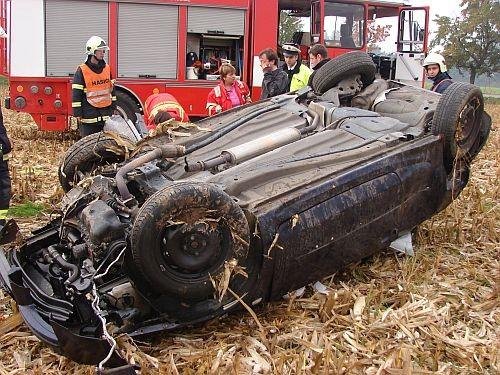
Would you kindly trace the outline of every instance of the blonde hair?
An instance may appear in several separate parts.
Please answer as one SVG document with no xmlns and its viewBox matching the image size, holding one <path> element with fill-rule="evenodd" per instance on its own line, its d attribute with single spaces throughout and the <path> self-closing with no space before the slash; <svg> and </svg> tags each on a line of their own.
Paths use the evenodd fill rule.
<svg viewBox="0 0 500 375">
<path fill-rule="evenodd" d="M 230 64 L 223 64 L 219 69 L 219 71 L 221 79 L 225 78 L 228 74 L 235 73 L 236 73 L 236 71 L 235 67 Z"/>
</svg>

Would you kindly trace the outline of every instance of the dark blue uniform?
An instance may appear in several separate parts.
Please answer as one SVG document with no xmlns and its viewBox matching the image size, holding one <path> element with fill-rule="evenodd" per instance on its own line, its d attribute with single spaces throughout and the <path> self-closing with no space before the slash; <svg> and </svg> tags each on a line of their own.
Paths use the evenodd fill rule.
<svg viewBox="0 0 500 375">
<path fill-rule="evenodd" d="M 447 72 L 441 72 L 438 74 L 433 78 L 429 78 L 433 81 L 433 85 L 431 89 L 431 90 L 442 94 L 453 82 L 451 78 Z"/>
<path fill-rule="evenodd" d="M 5 225 L 7 215 L 10 204 L 11 192 L 11 181 L 8 166 L 8 157 L 10 152 L 12 148 L 11 143 L 8 137 L 6 129 L 4 125 L 2 113 L 0 109 L 0 143 L 2 154 L 0 162 L 0 226 Z"/>
</svg>

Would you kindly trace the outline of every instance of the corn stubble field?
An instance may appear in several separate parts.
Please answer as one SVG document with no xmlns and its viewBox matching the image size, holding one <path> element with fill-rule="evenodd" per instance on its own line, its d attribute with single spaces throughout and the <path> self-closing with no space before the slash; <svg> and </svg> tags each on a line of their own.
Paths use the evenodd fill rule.
<svg viewBox="0 0 500 375">
<path fill-rule="evenodd" d="M 500 370 L 499 246 L 500 240 L 499 174 L 500 170 L 500 105 L 489 103 L 486 110 L 493 116 L 493 128 L 486 146 L 474 162 L 469 184 L 457 200 L 444 211 L 422 224 L 415 233 L 415 257 L 400 256 L 390 251 L 351 266 L 344 271 L 322 281 L 327 286 L 328 295 L 307 287 L 303 296 L 268 304 L 255 310 L 253 315 L 245 311 L 180 332 L 157 335 L 146 342 L 135 342 L 124 336 L 118 338 L 119 346 L 130 361 L 141 365 L 143 374 L 372 374 L 498 374 Z M 29 201 L 44 204 L 48 209 L 37 217 L 19 219 L 24 236 L 50 218 L 51 207 L 56 208 L 62 194 L 57 181 L 57 166 L 64 152 L 75 138 L 68 135 L 39 133 L 29 116 L 4 110 L 6 124 L 15 145 L 11 167 L 14 195 L 12 201 L 14 205 Z M 95 368 L 77 364 L 55 353 L 36 338 L 23 324 L 14 330 L 0 336 L 0 374 L 92 374 Z M 12 315 L 11 299 L 0 290 L 0 322 Z"/>
</svg>

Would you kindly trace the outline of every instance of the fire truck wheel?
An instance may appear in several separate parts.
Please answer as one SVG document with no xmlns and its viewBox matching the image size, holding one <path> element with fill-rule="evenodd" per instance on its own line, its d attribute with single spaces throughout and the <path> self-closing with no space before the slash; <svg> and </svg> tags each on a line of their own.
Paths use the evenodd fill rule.
<svg viewBox="0 0 500 375">
<path fill-rule="evenodd" d="M 122 117 L 126 119 L 130 119 L 134 124 L 137 120 L 136 113 L 140 112 L 140 110 L 134 99 L 129 95 L 124 92 L 117 90 L 116 93 L 117 100 L 116 103 L 116 108 Z"/>
<path fill-rule="evenodd" d="M 110 164 L 124 161 L 126 157 L 126 147 L 131 141 L 127 139 L 122 140 L 123 136 L 116 135 L 112 136 L 102 132 L 89 135 L 75 142 L 66 152 L 63 160 L 58 169 L 58 175 L 60 183 L 64 191 L 67 192 L 86 175 L 95 171 L 98 167 Z"/>
<path fill-rule="evenodd" d="M 322 94 L 337 85 L 341 80 L 357 74 L 361 74 L 361 79 L 365 87 L 373 82 L 375 78 L 376 67 L 369 55 L 363 52 L 357 51 L 341 55 L 331 60 L 317 70 L 312 79 L 312 87 L 316 93 Z"/>
</svg>

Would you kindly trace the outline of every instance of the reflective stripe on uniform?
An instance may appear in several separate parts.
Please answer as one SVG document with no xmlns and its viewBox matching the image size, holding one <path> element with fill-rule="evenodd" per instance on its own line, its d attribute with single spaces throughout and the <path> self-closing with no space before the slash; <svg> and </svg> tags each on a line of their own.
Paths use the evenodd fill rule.
<svg viewBox="0 0 500 375">
<path fill-rule="evenodd" d="M 206 108 L 208 111 L 208 115 L 211 116 L 220 112 L 222 112 L 222 108 L 219 104 L 215 103 L 207 103 Z"/>
<path fill-rule="evenodd" d="M 111 117 L 107 116 L 100 116 L 102 117 L 90 118 L 83 118 L 82 117 L 81 122 L 87 124 L 91 124 L 96 123 L 100 121 L 105 121 L 109 119 Z"/>
<path fill-rule="evenodd" d="M 166 101 L 158 103 L 153 107 L 153 108 L 149 116 L 149 119 L 153 119 L 160 111 L 168 111 L 168 109 L 177 109 L 179 112 L 179 116 L 182 120 L 184 117 L 184 110 L 182 106 L 179 103 L 171 101 Z"/>
<path fill-rule="evenodd" d="M 85 90 L 87 101 L 92 107 L 103 108 L 110 106 L 112 102 L 112 97 L 113 85 L 111 79 L 110 67 L 106 64 L 101 73 L 94 72 L 90 67 L 85 64 L 81 64 L 80 66 L 85 83 Z"/>
<path fill-rule="evenodd" d="M 72 88 L 75 89 L 84 90 L 84 86 L 80 84 L 72 84 Z"/>
<path fill-rule="evenodd" d="M 116 96 L 112 96 L 112 101 L 116 101 L 117 99 L 117 97 Z"/>
<path fill-rule="evenodd" d="M 9 209 L 0 209 L 0 220 L 5 220 L 7 218 L 8 210 Z"/>
<path fill-rule="evenodd" d="M 8 161 L 10 158 L 10 154 L 3 154 L 2 157 L 3 161 Z"/>
<path fill-rule="evenodd" d="M 77 108 L 82 106 L 82 103 L 80 102 L 72 102 L 72 106 L 73 108 Z"/>
</svg>

